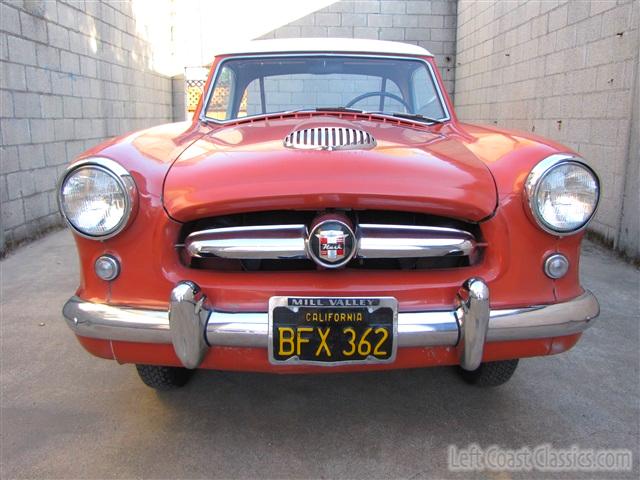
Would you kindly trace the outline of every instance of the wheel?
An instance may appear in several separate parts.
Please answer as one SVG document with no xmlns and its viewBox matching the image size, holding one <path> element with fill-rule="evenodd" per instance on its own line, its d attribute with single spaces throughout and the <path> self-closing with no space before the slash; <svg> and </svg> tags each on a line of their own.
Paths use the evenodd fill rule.
<svg viewBox="0 0 640 480">
<path fill-rule="evenodd" d="M 137 364 L 136 369 L 142 381 L 148 386 L 157 390 L 170 390 L 182 387 L 187 383 L 192 373 L 192 371 L 185 368 L 175 367 L 144 365 Z"/>
<path fill-rule="evenodd" d="M 469 371 L 459 368 L 460 373 L 465 382 L 481 387 L 495 387 L 504 384 L 511 378 L 515 371 L 518 364 L 518 359 L 513 360 L 499 361 L 482 363 L 477 370 Z"/>
</svg>

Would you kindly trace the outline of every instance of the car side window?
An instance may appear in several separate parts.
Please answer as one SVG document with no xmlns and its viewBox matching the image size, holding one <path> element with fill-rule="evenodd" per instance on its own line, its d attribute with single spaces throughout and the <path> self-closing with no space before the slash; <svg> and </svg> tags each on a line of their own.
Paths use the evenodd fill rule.
<svg viewBox="0 0 640 480">
<path fill-rule="evenodd" d="M 432 118 L 441 118 L 445 117 L 445 113 L 438 97 L 436 88 L 431 77 L 428 73 L 426 68 L 417 68 L 411 76 L 412 89 L 414 97 L 415 114 L 416 113 Z"/>
<path fill-rule="evenodd" d="M 224 120 L 230 116 L 232 107 L 231 103 L 233 95 L 233 91 L 235 86 L 235 74 L 231 69 L 226 66 L 223 66 L 217 80 L 210 99 L 206 113 L 207 117 L 219 120 Z"/>
</svg>

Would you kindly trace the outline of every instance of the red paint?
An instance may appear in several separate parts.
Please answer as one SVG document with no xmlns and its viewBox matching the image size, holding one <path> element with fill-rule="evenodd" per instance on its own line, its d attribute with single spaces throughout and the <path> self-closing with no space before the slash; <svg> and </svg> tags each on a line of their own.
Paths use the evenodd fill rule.
<svg viewBox="0 0 640 480">
<path fill-rule="evenodd" d="M 478 221 L 492 214 L 497 202 L 493 179 L 485 164 L 467 150 L 457 136 L 435 134 L 419 129 L 367 120 L 364 116 L 342 114 L 341 126 L 364 129 L 376 138 L 377 146 L 371 150 L 324 151 L 284 149 L 282 139 L 294 129 L 339 123 L 331 117 L 309 113 L 300 120 L 301 115 L 234 126 L 202 137 L 186 150 L 174 164 L 165 180 L 164 199 L 166 209 L 171 217 L 181 222 L 223 214 L 259 210 L 347 208 L 392 209 L 414 211 Z"/>
<path fill-rule="evenodd" d="M 269 363 L 266 349 L 252 348 L 213 347 L 209 349 L 200 368 L 235 371 L 248 371 L 278 373 L 333 373 L 355 371 L 371 371 L 410 368 L 457 365 L 460 354 L 459 349 L 455 347 L 408 348 L 398 348 L 396 363 L 373 365 L 346 365 L 329 367 L 302 365 L 298 366 L 284 365 L 273 365 Z M 78 337 L 82 345 L 92 354 L 106 358 L 114 358 L 121 363 L 132 363 L 156 365 L 181 366 L 171 345 L 161 344 L 152 344 L 99 340 Z M 544 339 L 488 343 L 485 348 L 483 361 L 492 361 L 557 354 L 568 350 L 579 340 L 580 334 L 570 336 Z M 108 357 L 101 354 L 112 350 L 114 357 Z"/>
<path fill-rule="evenodd" d="M 269 298 L 275 295 L 395 296 L 401 312 L 453 307 L 457 289 L 468 277 L 479 276 L 489 282 L 492 309 L 552 303 L 578 296 L 582 291 L 578 278 L 578 263 L 581 234 L 558 239 L 538 228 L 527 215 L 522 186 L 531 167 L 550 154 L 571 151 L 565 147 L 531 135 L 459 123 L 455 117 L 444 125 L 417 125 L 404 120 L 380 122 L 365 115 L 350 114 L 306 113 L 265 120 L 241 120 L 223 127 L 199 123 L 197 110 L 193 122 L 160 126 L 111 140 L 86 152 L 81 158 L 98 155 L 116 160 L 131 172 L 139 190 L 139 209 L 130 228 L 104 243 L 75 237 L 81 262 L 81 278 L 77 294 L 86 301 L 167 309 L 169 294 L 176 282 L 187 279 L 197 282 L 207 296 L 208 306 L 227 311 L 266 311 Z M 487 247 L 482 261 L 469 268 L 414 271 L 360 271 L 345 269 L 295 272 L 228 272 L 188 269 L 180 262 L 175 247 L 181 222 L 209 215 L 278 209 L 321 209 L 338 208 L 418 211 L 480 222 Z M 353 125 L 371 132 L 379 144 L 371 151 L 294 151 L 283 149 L 282 140 L 293 128 L 323 124 Z M 369 370 L 370 366 L 332 368 L 274 367 L 267 363 L 266 349 L 214 348 L 208 354 L 202 368 L 291 372 Z M 80 339 L 84 347 L 95 355 L 124 362 L 177 365 L 172 346 Z M 572 347 L 578 335 L 565 338 L 488 344 L 484 359 L 493 360 L 557 353 Z M 399 350 L 396 363 L 379 368 L 402 368 L 456 364 L 457 350 L 441 348 Z M 96 277 L 92 267 L 96 258 L 103 253 L 115 253 L 122 262 L 121 276 L 110 285 Z M 552 252 L 563 252 L 571 261 L 570 273 L 560 281 L 552 281 L 542 273 L 543 259 Z M 449 97 L 444 95 L 450 111 L 454 112 Z"/>
<path fill-rule="evenodd" d="M 114 355 L 111 346 L 111 342 L 107 340 L 96 339 L 87 337 L 77 336 L 79 343 L 89 352 L 95 356 L 106 359 L 114 359 Z"/>
</svg>

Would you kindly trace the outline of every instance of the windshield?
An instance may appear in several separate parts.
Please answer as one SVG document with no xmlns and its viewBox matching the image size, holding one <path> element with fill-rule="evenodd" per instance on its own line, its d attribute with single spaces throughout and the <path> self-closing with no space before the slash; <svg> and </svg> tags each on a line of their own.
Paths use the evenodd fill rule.
<svg viewBox="0 0 640 480">
<path fill-rule="evenodd" d="M 429 119 L 444 120 L 448 118 L 430 66 L 424 61 L 412 59 L 309 55 L 309 56 L 240 57 L 223 61 L 217 69 L 212 89 L 205 110 L 206 118 L 219 121 L 230 121 L 240 118 L 289 111 L 341 107 L 388 114 L 401 113 L 421 115 Z"/>
</svg>

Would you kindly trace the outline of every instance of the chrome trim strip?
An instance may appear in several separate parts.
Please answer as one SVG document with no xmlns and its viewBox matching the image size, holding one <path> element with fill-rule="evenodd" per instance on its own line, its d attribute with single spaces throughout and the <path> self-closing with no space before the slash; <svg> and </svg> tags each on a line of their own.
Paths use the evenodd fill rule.
<svg viewBox="0 0 640 480">
<path fill-rule="evenodd" d="M 262 346 L 266 348 L 268 333 L 268 324 L 267 313 L 233 313 L 212 311 L 206 329 L 206 338 L 209 345 L 223 346 L 248 347 Z"/>
<path fill-rule="evenodd" d="M 392 55 L 380 54 L 382 55 L 342 53 L 328 53 L 309 52 L 311 53 L 287 54 L 277 54 L 279 53 L 259 55 L 253 54 L 248 55 L 244 54 L 234 55 L 224 59 L 216 65 L 216 68 L 211 77 L 211 82 L 204 98 L 199 116 L 199 121 L 221 125 L 240 122 L 249 119 L 256 119 L 264 115 L 256 115 L 221 121 L 206 116 L 206 112 L 211 98 L 220 69 L 225 62 L 233 59 L 244 58 L 268 58 L 291 57 L 307 57 L 311 56 L 320 57 L 338 57 L 361 58 L 412 60 L 421 62 L 425 64 L 428 70 L 442 108 L 446 116 L 437 120 L 444 122 L 451 120 L 451 115 L 442 93 L 441 86 L 438 81 L 433 68 L 430 63 L 422 58 L 412 56 Z M 418 125 L 431 125 L 427 122 L 419 121 L 413 121 L 410 119 L 404 119 L 405 121 L 412 122 Z M 391 115 L 375 114 L 397 121 L 402 120 Z M 285 114 L 288 112 L 275 112 L 268 114 L 266 116 L 281 114 Z M 321 113 L 326 116 L 326 111 Z"/>
<path fill-rule="evenodd" d="M 586 290 L 582 295 L 568 301 L 555 304 L 508 309 L 491 310 L 486 338 L 488 342 L 557 337 L 578 333 L 590 327 L 599 313 L 599 306 L 596 297 Z M 63 314 L 70 328 L 78 335 L 92 338 L 149 343 L 172 343 L 167 311 L 113 306 L 85 301 L 73 296 L 63 307 Z M 268 312 L 248 313 L 229 313 L 209 310 L 206 333 L 207 344 L 215 346 L 255 347 L 266 348 L 268 339 Z M 459 329 L 455 311 L 398 312 L 398 343 L 399 347 L 424 346 L 456 346 L 459 340 Z"/>
<path fill-rule="evenodd" d="M 191 233 L 185 240 L 185 249 L 190 256 L 198 258 L 213 257 L 236 259 L 284 259 L 307 258 L 306 247 L 307 229 L 305 225 L 283 225 L 219 228 L 200 231 Z"/>
<path fill-rule="evenodd" d="M 305 225 L 294 225 L 252 226 L 210 229 L 191 233 L 186 239 L 184 244 L 187 254 L 195 258 L 218 257 L 232 259 L 314 259 L 313 253 L 307 248 L 308 232 Z M 375 224 L 360 224 L 356 231 L 354 248 L 355 258 L 412 258 L 437 257 L 450 255 L 467 256 L 472 255 L 478 246 L 472 233 L 457 229 L 437 227 Z M 332 269 L 346 264 L 352 257 L 348 257 L 342 262 L 332 265 L 321 264 Z"/>
<path fill-rule="evenodd" d="M 436 257 L 450 255 L 470 256 L 476 248 L 476 242 L 474 236 L 468 232 L 461 230 L 449 228 L 414 226 L 373 224 L 360 224 L 357 235 L 359 240 L 358 253 L 358 258 L 409 258 Z"/>
<path fill-rule="evenodd" d="M 398 314 L 398 345 L 402 347 L 420 347 L 443 346 L 453 346 L 457 344 L 459 339 L 459 327 L 454 312 L 448 311 L 430 311 L 428 312 L 402 312 Z"/>
</svg>

